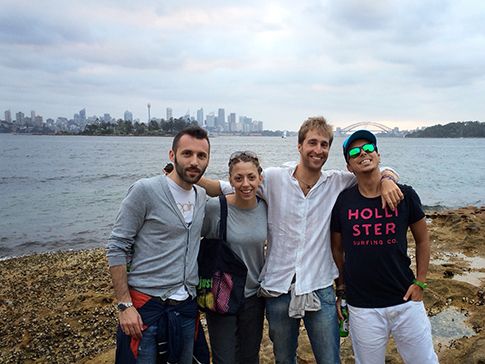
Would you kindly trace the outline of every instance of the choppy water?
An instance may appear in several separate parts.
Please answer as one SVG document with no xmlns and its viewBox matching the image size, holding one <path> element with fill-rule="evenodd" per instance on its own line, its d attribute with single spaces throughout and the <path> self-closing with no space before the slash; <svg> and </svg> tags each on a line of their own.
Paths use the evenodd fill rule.
<svg viewBox="0 0 485 364">
<path fill-rule="evenodd" d="M 0 257 L 61 249 L 78 249 L 102 246 L 108 236 L 121 201 L 130 185 L 138 179 L 158 174 L 167 161 L 172 138 L 150 137 L 115 137 L 37 136 L 0 134 Z M 430 207 L 454 207 L 485 204 L 485 139 L 410 139 L 380 138 L 379 145 L 383 164 L 391 166 L 401 174 L 401 182 L 412 185 L 418 192 L 424 205 Z M 227 157 L 235 150 L 252 150 L 261 155 L 263 166 L 277 166 L 285 162 L 298 159 L 296 138 L 246 137 L 219 137 L 212 138 L 211 162 L 206 175 L 215 178 L 227 178 Z M 325 168 L 345 168 L 341 150 L 342 138 L 336 138 Z"/>
</svg>

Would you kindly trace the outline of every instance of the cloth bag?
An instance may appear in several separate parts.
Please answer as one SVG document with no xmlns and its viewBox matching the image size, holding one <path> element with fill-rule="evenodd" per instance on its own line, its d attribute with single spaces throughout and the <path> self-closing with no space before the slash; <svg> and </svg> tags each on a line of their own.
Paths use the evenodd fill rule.
<svg viewBox="0 0 485 364">
<path fill-rule="evenodd" d="M 226 242 L 227 224 L 227 201 L 224 195 L 219 196 L 221 214 L 219 230 L 219 238 L 215 239 L 202 238 L 198 258 L 199 282 L 197 289 L 197 302 L 201 310 L 207 312 L 212 312 L 224 315 L 236 315 L 244 303 L 244 291 L 247 274 L 247 268 L 238 255 L 234 253 Z"/>
</svg>

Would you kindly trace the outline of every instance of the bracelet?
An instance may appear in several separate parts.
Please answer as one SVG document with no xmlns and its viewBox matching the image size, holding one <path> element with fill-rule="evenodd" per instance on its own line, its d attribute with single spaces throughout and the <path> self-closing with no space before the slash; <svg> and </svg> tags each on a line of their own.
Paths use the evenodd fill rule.
<svg viewBox="0 0 485 364">
<path fill-rule="evenodd" d="M 426 283 L 419 281 L 415 279 L 413 281 L 413 284 L 418 286 L 419 287 L 424 290 L 425 289 L 429 286 Z"/>
<path fill-rule="evenodd" d="M 381 177 L 380 182 L 381 182 L 386 179 L 392 180 L 395 183 L 397 183 L 396 179 L 393 176 L 389 175 L 384 175 L 382 176 Z"/>
</svg>

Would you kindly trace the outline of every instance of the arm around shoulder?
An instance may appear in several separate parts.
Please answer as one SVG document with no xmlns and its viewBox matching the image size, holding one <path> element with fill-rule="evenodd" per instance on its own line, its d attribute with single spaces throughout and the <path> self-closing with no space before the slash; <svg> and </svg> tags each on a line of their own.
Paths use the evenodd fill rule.
<svg viewBox="0 0 485 364">
<path fill-rule="evenodd" d="M 212 197 L 219 196 L 222 192 L 219 180 L 211 179 L 205 177 L 201 177 L 197 184 L 205 189 L 207 194 Z"/>
<path fill-rule="evenodd" d="M 404 197 L 402 192 L 397 183 L 399 176 L 394 170 L 388 167 L 383 167 L 385 168 L 381 168 L 381 190 L 382 208 L 385 208 L 387 206 L 392 210 L 394 210 Z"/>
</svg>

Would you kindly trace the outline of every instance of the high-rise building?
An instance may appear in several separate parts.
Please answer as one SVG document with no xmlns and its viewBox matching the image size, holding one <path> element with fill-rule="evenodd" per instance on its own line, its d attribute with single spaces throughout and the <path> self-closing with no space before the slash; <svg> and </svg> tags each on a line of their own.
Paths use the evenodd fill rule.
<svg viewBox="0 0 485 364">
<path fill-rule="evenodd" d="M 230 132 L 234 132 L 238 130 L 237 129 L 236 114 L 234 113 L 230 113 L 228 117 L 228 129 Z"/>
<path fill-rule="evenodd" d="M 252 118 L 251 118 L 244 116 L 240 116 L 239 119 L 240 122 L 242 127 L 242 131 L 245 133 L 248 133 L 252 131 Z"/>
<path fill-rule="evenodd" d="M 13 122 L 12 121 L 11 112 L 10 110 L 6 110 L 4 114 L 5 114 L 5 121 L 9 123 Z"/>
<path fill-rule="evenodd" d="M 31 113 L 31 119 L 32 123 L 34 122 L 36 115 L 36 114 L 34 110 L 32 110 Z"/>
<path fill-rule="evenodd" d="M 43 117 L 39 115 L 37 115 L 36 117 L 35 115 L 35 119 L 31 122 L 33 122 L 33 126 L 35 127 L 42 128 L 43 124 Z"/>
<path fill-rule="evenodd" d="M 216 127 L 221 131 L 225 129 L 225 112 L 224 108 L 219 108 L 218 111 L 218 115 L 216 121 Z"/>
<path fill-rule="evenodd" d="M 80 121 L 82 122 L 86 122 L 86 109 L 84 108 L 79 111 L 79 113 Z"/>
<path fill-rule="evenodd" d="M 200 127 L 204 125 L 204 112 L 203 108 L 201 108 L 197 110 L 197 121 Z"/>
<path fill-rule="evenodd" d="M 166 110 L 166 120 L 169 121 L 171 119 L 173 119 L 173 112 L 172 108 L 167 107 Z"/>
<path fill-rule="evenodd" d="M 128 121 L 133 122 L 133 116 L 132 112 L 131 112 L 127 110 L 124 113 L 124 121 Z"/>
<path fill-rule="evenodd" d="M 22 112 L 17 112 L 16 115 L 16 123 L 18 126 L 23 125 L 24 121 L 24 113 Z"/>
<path fill-rule="evenodd" d="M 111 122 L 112 120 L 112 119 L 109 113 L 105 113 L 103 117 L 103 121 L 106 122 Z"/>
<path fill-rule="evenodd" d="M 215 128 L 215 124 L 216 118 L 214 114 L 215 113 L 209 113 L 207 116 L 206 121 L 206 125 L 208 129 L 213 129 Z"/>
</svg>

